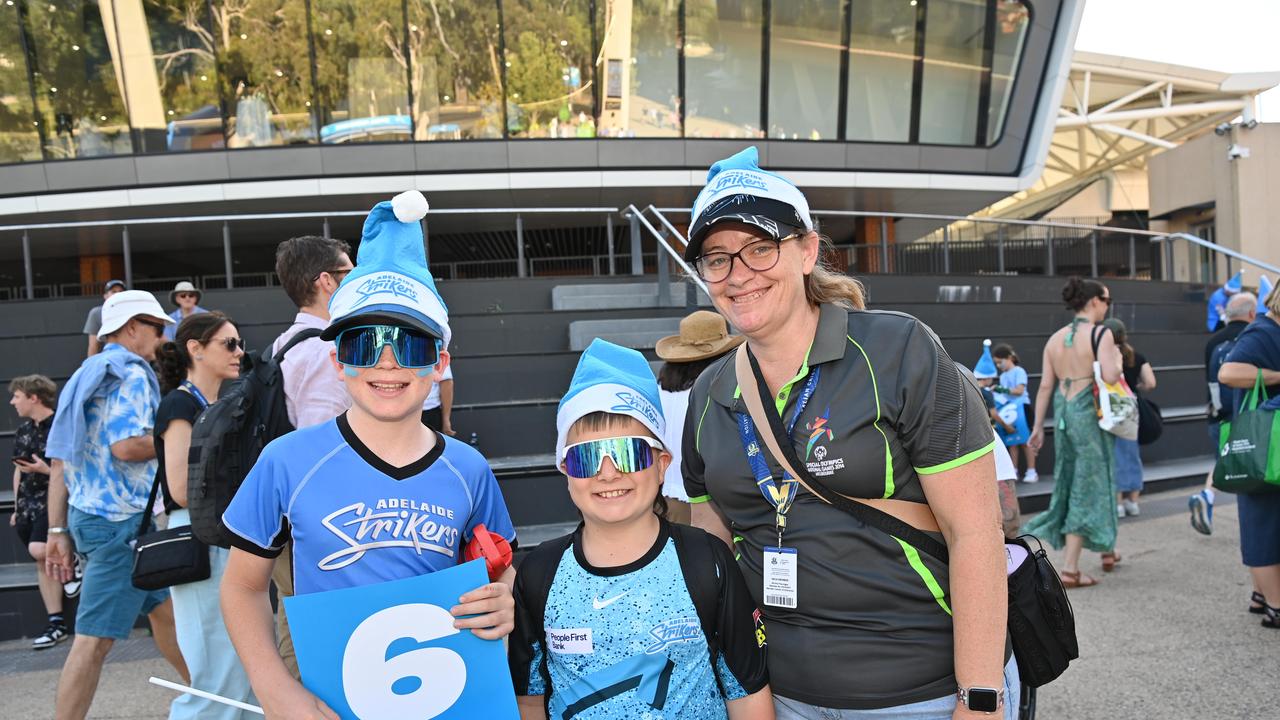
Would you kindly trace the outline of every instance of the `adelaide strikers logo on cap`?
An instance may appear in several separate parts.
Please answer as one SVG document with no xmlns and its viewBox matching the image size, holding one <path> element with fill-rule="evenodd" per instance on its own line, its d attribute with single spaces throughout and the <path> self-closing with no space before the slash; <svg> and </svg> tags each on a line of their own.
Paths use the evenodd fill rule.
<svg viewBox="0 0 1280 720">
<path fill-rule="evenodd" d="M 351 305 L 351 310 L 359 307 L 371 299 L 380 295 L 389 294 L 394 298 L 402 298 L 414 303 L 418 303 L 418 291 L 402 276 L 389 272 L 367 277 L 354 291 L 360 298 Z"/>
<path fill-rule="evenodd" d="M 740 171 L 721 172 L 712 191 L 717 192 L 730 188 L 752 188 L 762 190 L 769 190 L 768 184 L 758 174 Z"/>
<path fill-rule="evenodd" d="M 635 393 L 629 392 L 617 392 L 615 395 L 623 404 L 613 406 L 609 411 L 626 413 L 629 409 L 639 412 L 654 425 L 661 425 L 663 421 L 654 405 L 646 399 Z"/>
</svg>

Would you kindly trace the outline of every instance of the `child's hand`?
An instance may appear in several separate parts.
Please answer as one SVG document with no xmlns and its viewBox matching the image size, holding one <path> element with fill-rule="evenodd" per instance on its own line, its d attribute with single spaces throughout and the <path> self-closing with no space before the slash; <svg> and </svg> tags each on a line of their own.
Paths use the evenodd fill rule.
<svg viewBox="0 0 1280 720">
<path fill-rule="evenodd" d="M 340 720 L 339 715 L 298 683 L 291 683 L 292 687 L 283 690 L 280 694 L 272 693 L 272 697 L 263 699 L 263 707 L 266 720 Z"/>
<path fill-rule="evenodd" d="M 490 640 L 500 639 L 508 635 L 514 628 L 514 600 L 509 586 L 502 582 L 492 582 L 460 596 L 459 603 L 451 609 L 451 614 L 457 618 L 454 623 L 456 629 L 470 629 L 477 637 Z"/>
</svg>

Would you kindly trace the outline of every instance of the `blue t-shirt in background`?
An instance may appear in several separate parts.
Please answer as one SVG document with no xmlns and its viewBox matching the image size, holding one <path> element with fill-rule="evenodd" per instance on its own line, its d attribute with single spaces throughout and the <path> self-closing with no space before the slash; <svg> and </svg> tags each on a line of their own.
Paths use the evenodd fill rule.
<svg viewBox="0 0 1280 720">
<path fill-rule="evenodd" d="M 1280 370 L 1280 326 L 1270 316 L 1264 315 L 1258 317 L 1238 335 L 1234 346 L 1225 361 L 1247 363 L 1266 370 Z M 1271 385 L 1266 388 L 1269 397 L 1280 395 L 1280 385 Z M 1237 394 L 1237 401 L 1244 396 L 1242 392 Z"/>
<path fill-rule="evenodd" d="M 473 447 L 438 434 L 436 446 L 420 460 L 397 469 L 376 456 L 355 436 L 344 414 L 334 420 L 290 433 L 268 444 L 224 514 L 223 523 L 236 538 L 235 546 L 260 556 L 276 557 L 291 537 L 295 593 L 302 594 L 371 584 L 421 575 L 457 565 L 477 523 L 515 544 L 515 532 L 494 476 L 486 460 Z"/>
<path fill-rule="evenodd" d="M 999 385 L 1006 388 L 1013 389 L 1020 385 L 1028 385 L 1028 373 L 1020 366 L 1016 365 L 1009 370 L 1002 373 L 999 377 Z M 1012 401 L 1021 404 L 1029 404 L 1029 388 L 1024 388 L 1023 394 L 1018 396 L 1001 393 L 996 394 L 995 399 L 998 405 L 1003 405 Z"/>
</svg>

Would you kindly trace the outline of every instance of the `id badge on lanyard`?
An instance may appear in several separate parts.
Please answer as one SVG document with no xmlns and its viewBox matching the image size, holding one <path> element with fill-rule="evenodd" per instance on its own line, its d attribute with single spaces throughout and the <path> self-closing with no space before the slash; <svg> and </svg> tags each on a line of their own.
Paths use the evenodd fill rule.
<svg viewBox="0 0 1280 720">
<path fill-rule="evenodd" d="M 798 494 L 799 483 L 784 472 L 780 482 L 774 480 L 762 455 L 764 451 L 753 422 L 748 414 L 740 412 L 738 416 L 738 427 L 742 443 L 758 489 L 764 498 L 775 510 L 775 525 L 777 532 L 777 546 L 764 548 L 763 597 L 766 606 L 794 609 L 798 604 L 798 552 L 796 548 L 784 547 L 783 541 L 787 523 L 787 514 Z M 820 369 L 814 367 L 802 390 L 787 428 L 788 443 L 795 426 L 813 394 L 818 382 Z"/>
</svg>

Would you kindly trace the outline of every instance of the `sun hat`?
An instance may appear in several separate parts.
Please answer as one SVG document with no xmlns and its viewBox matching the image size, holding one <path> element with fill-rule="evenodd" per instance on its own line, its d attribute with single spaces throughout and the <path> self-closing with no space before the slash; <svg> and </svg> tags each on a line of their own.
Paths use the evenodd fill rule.
<svg viewBox="0 0 1280 720">
<path fill-rule="evenodd" d="M 976 379 L 986 379 L 995 378 L 999 375 L 991 353 L 991 347 L 992 341 L 986 338 L 983 342 L 983 352 L 979 360 L 973 369 L 973 374 Z"/>
<path fill-rule="evenodd" d="M 342 330 L 352 327 L 374 324 L 390 324 L 418 329 L 441 340 L 446 350 L 451 338 L 447 308 L 436 287 L 427 264 L 421 222 L 430 208 L 423 194 L 415 190 L 402 193 L 373 207 L 365 221 L 355 269 L 346 276 L 330 300 L 329 310 L 332 321 L 320 337 L 326 341 L 335 339 Z"/>
<path fill-rule="evenodd" d="M 807 201 L 802 192 L 788 179 L 760 168 L 757 148 L 751 146 L 728 158 L 718 161 L 709 168 L 706 184 L 695 200 L 691 213 L 692 217 L 684 258 L 688 261 L 694 261 L 700 254 L 702 243 L 711 226 L 719 222 L 734 221 L 759 227 L 775 240 L 779 240 L 801 229 L 814 230 Z"/>
<path fill-rule="evenodd" d="M 189 281 L 182 281 L 177 283 L 169 295 L 171 303 L 177 305 L 177 295 L 181 293 L 194 293 L 196 296 L 196 302 L 199 303 L 202 297 L 202 292 L 198 289 Z"/>
<path fill-rule="evenodd" d="M 655 349 L 657 356 L 665 361 L 679 363 L 693 362 L 718 356 L 742 343 L 746 338 L 729 334 L 727 321 L 717 313 L 703 310 L 699 310 L 683 318 L 679 324 L 679 334 L 664 337 L 657 341 Z"/>
<path fill-rule="evenodd" d="M 140 316 L 166 324 L 174 324 L 174 320 L 167 315 L 152 293 L 140 290 L 125 290 L 107 298 L 102 307 L 101 316 L 102 323 L 97 336 L 100 340 L 122 328 L 130 319 Z"/>
<path fill-rule="evenodd" d="M 665 419 L 662 411 L 658 385 L 648 362 L 640 352 L 596 338 L 582 354 L 576 368 L 568 390 L 558 406 L 556 419 L 557 429 L 556 462 L 563 458 L 568 431 L 577 420 L 598 411 L 634 417 L 660 440 L 665 437 Z"/>
</svg>

